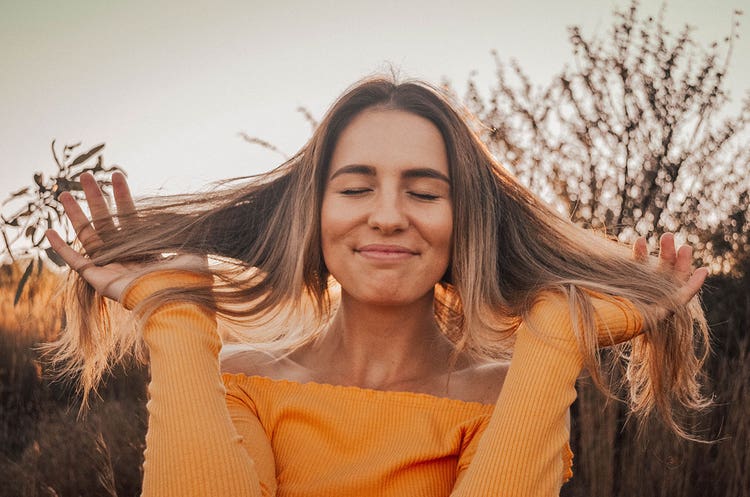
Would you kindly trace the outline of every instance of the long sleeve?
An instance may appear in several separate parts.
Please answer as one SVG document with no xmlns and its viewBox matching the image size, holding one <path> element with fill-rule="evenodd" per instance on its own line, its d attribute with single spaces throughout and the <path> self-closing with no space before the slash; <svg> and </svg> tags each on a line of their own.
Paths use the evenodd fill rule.
<svg viewBox="0 0 750 497">
<path fill-rule="evenodd" d="M 149 415 L 144 467 L 143 496 L 245 496 L 260 497 L 276 490 L 273 482 L 262 485 L 254 461 L 243 446 L 243 440 L 232 423 L 225 399 L 225 388 L 221 380 L 218 357 L 221 346 L 214 315 L 196 305 L 187 303 L 169 303 L 158 308 L 145 323 L 143 333 L 150 355 L 151 378 L 147 408 Z M 145 297 L 167 287 L 201 284 L 201 277 L 182 271 L 159 271 L 139 278 L 127 289 L 122 301 L 125 307 L 131 309 Z"/>
<path fill-rule="evenodd" d="M 259 419 L 257 409 L 253 400 L 237 381 L 237 376 L 230 374 L 222 374 L 227 391 L 226 402 L 232 422 L 242 439 L 241 443 L 254 462 L 259 478 L 263 494 L 271 496 L 276 495 L 277 486 L 276 471 L 276 462 L 271 443 L 265 430 Z"/>
<path fill-rule="evenodd" d="M 503 496 L 546 497 L 557 496 L 563 483 L 564 461 L 563 456 L 569 435 L 566 423 L 566 413 L 576 397 L 575 383 L 584 362 L 575 339 L 567 302 L 559 296 L 546 295 L 533 307 L 529 321 L 519 327 L 512 361 L 494 411 L 471 463 L 454 489 L 451 497 Z M 641 330 L 642 323 L 639 314 L 626 300 L 606 297 L 594 299 L 598 326 L 603 343 L 610 343 L 611 338 L 619 341 L 633 336 Z"/>
</svg>

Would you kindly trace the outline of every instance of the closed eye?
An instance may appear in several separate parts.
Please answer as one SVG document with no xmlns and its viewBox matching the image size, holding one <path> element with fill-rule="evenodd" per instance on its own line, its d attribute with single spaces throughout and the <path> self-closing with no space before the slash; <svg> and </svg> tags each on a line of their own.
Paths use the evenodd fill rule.
<svg viewBox="0 0 750 497">
<path fill-rule="evenodd" d="M 437 200 L 441 196 L 432 194 L 416 192 L 413 191 L 408 194 L 417 199 L 422 200 L 428 201 Z"/>
<path fill-rule="evenodd" d="M 364 194 L 369 192 L 373 190 L 370 188 L 350 188 L 339 191 L 340 194 L 347 196 L 354 196 Z"/>
</svg>

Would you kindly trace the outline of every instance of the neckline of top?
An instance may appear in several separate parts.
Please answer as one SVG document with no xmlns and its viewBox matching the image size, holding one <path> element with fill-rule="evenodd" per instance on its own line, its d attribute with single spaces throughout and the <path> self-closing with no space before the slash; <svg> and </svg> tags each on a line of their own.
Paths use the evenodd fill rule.
<svg viewBox="0 0 750 497">
<path fill-rule="evenodd" d="M 288 379 L 277 379 L 259 375 L 248 375 L 241 373 L 223 373 L 222 378 L 232 378 L 236 381 L 246 381 L 285 385 L 296 388 L 307 389 L 319 389 L 334 392 L 346 392 L 350 394 L 361 395 L 372 397 L 403 399 L 408 399 L 431 404 L 452 404 L 466 408 L 491 412 L 496 404 L 487 404 L 475 401 L 468 401 L 447 397 L 443 397 L 427 393 L 395 390 L 382 390 L 351 385 L 342 385 L 309 381 L 302 382 Z"/>
</svg>

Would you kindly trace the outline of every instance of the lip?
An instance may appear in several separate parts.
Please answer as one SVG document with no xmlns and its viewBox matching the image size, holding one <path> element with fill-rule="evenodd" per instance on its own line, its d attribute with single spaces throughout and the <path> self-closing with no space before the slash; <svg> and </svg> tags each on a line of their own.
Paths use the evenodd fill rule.
<svg viewBox="0 0 750 497">
<path fill-rule="evenodd" d="M 374 259 L 385 260 L 395 260 L 404 259 L 413 256 L 418 255 L 418 252 L 403 246 L 388 244 L 368 244 L 355 249 L 355 252 L 365 257 Z"/>
</svg>

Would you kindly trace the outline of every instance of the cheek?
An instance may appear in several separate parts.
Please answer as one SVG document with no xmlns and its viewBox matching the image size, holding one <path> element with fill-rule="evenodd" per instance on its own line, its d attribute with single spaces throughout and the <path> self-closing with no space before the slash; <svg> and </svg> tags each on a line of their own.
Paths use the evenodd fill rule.
<svg viewBox="0 0 750 497">
<path fill-rule="evenodd" d="M 348 202 L 334 196 L 329 198 L 326 194 L 321 205 L 320 221 L 321 225 L 321 236 L 336 240 L 344 236 L 358 226 L 366 222 L 366 209 L 359 203 Z"/>
<path fill-rule="evenodd" d="M 328 258 L 331 252 L 341 247 L 342 240 L 351 227 L 351 215 L 344 209 L 339 208 L 324 199 L 321 209 L 320 220 L 321 246 L 324 259 L 328 266 Z"/>
<path fill-rule="evenodd" d="M 340 214 L 337 215 L 336 210 L 329 204 L 331 203 L 324 200 L 321 210 L 320 219 L 321 236 L 323 241 L 323 243 L 337 232 L 341 223 Z"/>
<path fill-rule="evenodd" d="M 433 211 L 423 216 L 420 228 L 421 233 L 432 249 L 432 254 L 431 264 L 435 264 L 433 270 L 442 273 L 437 277 L 442 277 L 444 272 L 448 272 L 452 261 L 453 245 L 453 213 L 449 205 L 441 209 Z"/>
<path fill-rule="evenodd" d="M 440 232 L 442 240 L 440 244 L 443 248 L 442 252 L 441 273 L 439 279 L 443 281 L 452 282 L 452 274 L 451 267 L 454 254 L 453 245 L 453 228 L 452 215 L 450 216 L 451 222 L 442 224 Z"/>
<path fill-rule="evenodd" d="M 452 209 L 450 209 L 447 214 L 447 220 L 441 223 L 440 231 L 442 239 L 442 245 L 445 247 L 444 252 L 446 267 L 446 271 L 450 270 L 450 266 L 453 255 L 453 216 Z"/>
<path fill-rule="evenodd" d="M 332 226 L 335 225 L 329 214 L 328 209 L 326 209 L 326 203 L 324 202 L 321 210 L 320 221 L 320 236 L 322 253 L 325 260 L 326 258 L 331 246 L 331 239 L 332 235 L 331 230 Z M 327 259 L 325 263 L 328 264 Z"/>
<path fill-rule="evenodd" d="M 444 245 L 449 248 L 452 246 L 453 230 L 453 216 L 452 209 L 447 208 L 430 219 L 430 230 L 434 235 L 435 242 L 441 245 Z"/>
</svg>

